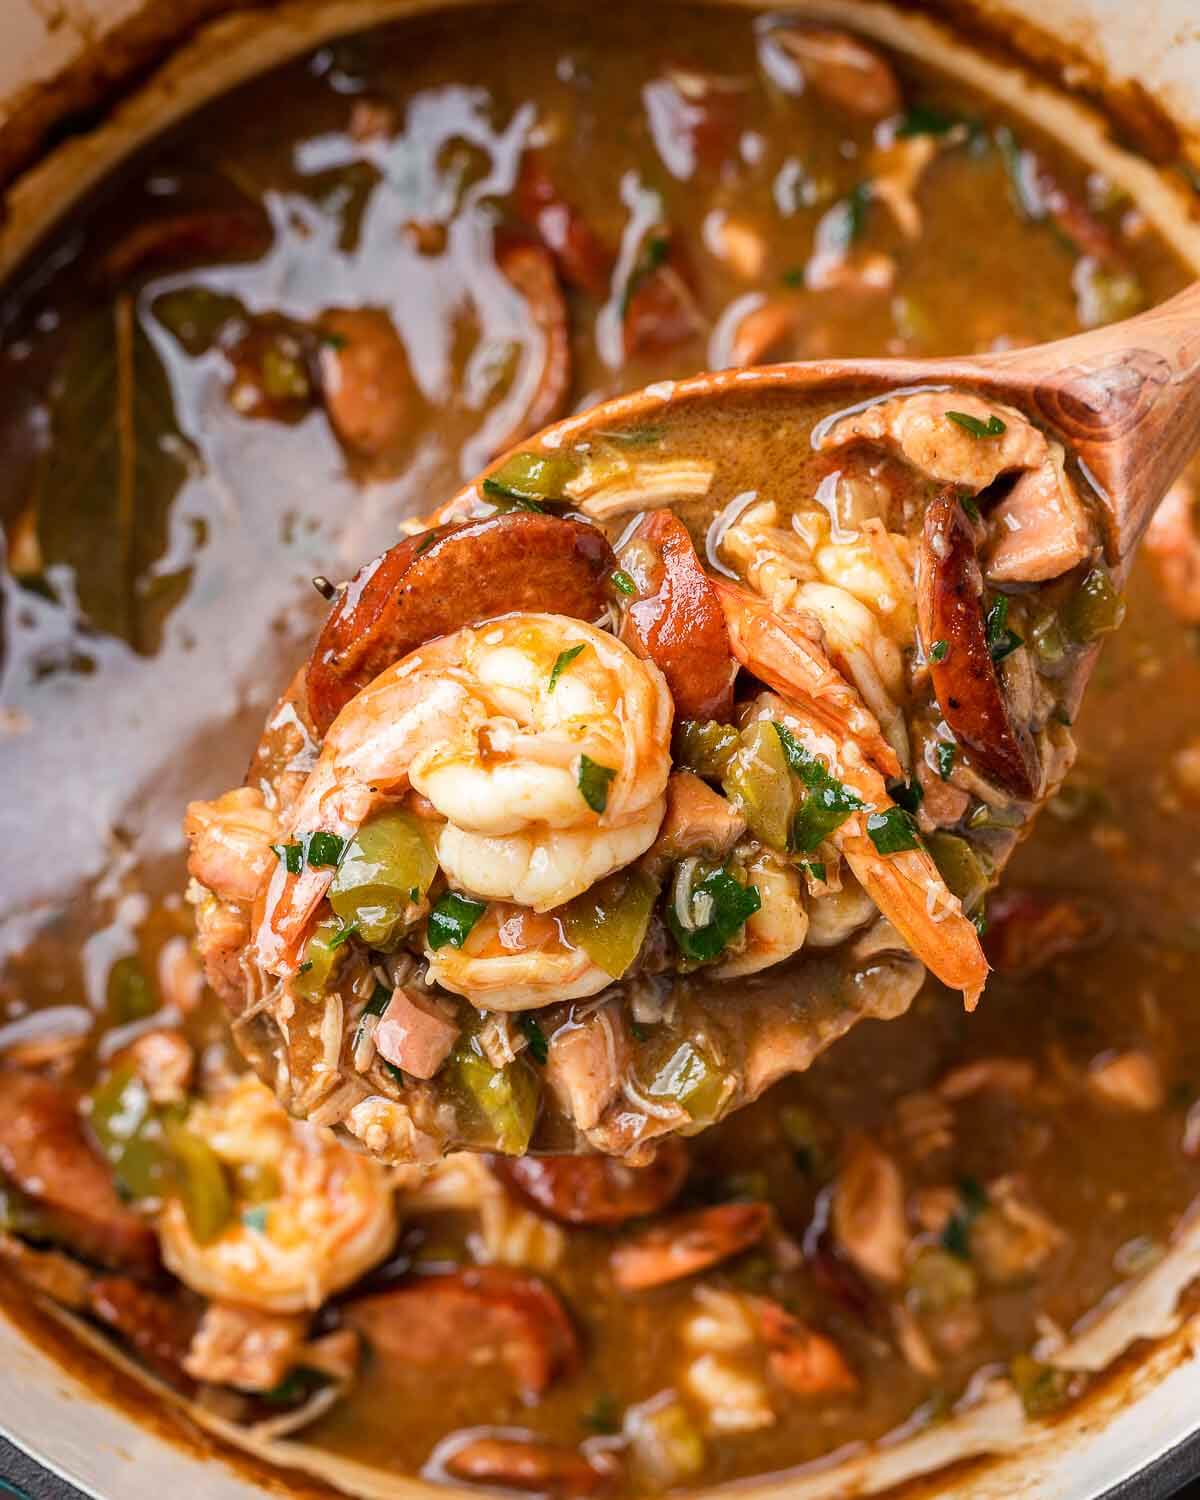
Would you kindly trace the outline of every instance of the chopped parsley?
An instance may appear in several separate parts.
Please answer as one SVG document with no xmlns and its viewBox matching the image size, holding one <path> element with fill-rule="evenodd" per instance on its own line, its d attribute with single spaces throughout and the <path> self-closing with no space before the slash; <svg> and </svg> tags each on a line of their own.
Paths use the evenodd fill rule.
<svg viewBox="0 0 1200 1500">
<path fill-rule="evenodd" d="M 528 1042 L 529 1051 L 535 1062 L 545 1064 L 548 1057 L 548 1044 L 547 1039 L 537 1019 L 533 1014 L 527 1012 L 519 1015 L 518 1020 L 520 1027 Z"/>
<path fill-rule="evenodd" d="M 436 543 L 441 534 L 441 528 L 434 528 L 428 531 L 414 551 L 413 557 L 420 557 Z"/>
<path fill-rule="evenodd" d="M 586 642 L 579 644 L 560 653 L 555 660 L 550 677 L 548 691 L 553 691 L 561 674 L 586 648 Z"/>
<path fill-rule="evenodd" d="M 962 122 L 959 118 L 948 115 L 928 105 L 917 104 L 910 107 L 902 117 L 894 132 L 896 140 L 924 135 L 939 136 L 947 134 Z"/>
<path fill-rule="evenodd" d="M 999 662 L 1009 655 L 1024 643 L 1022 638 L 1010 629 L 1007 624 L 1010 601 L 1007 595 L 998 595 L 987 613 L 986 620 L 986 636 L 989 652 L 994 662 Z"/>
<path fill-rule="evenodd" d="M 581 794 L 588 807 L 597 814 L 602 814 L 606 809 L 610 783 L 617 774 L 614 769 L 598 764 L 585 754 L 581 754 L 577 777 L 577 783 Z"/>
<path fill-rule="evenodd" d="M 486 904 L 455 892 L 445 892 L 433 906 L 427 925 L 427 941 L 431 949 L 436 951 L 448 944 L 460 950 L 471 931 L 486 909 Z"/>
<path fill-rule="evenodd" d="M 698 961 L 714 959 L 721 953 L 748 918 L 761 909 L 761 896 L 756 886 L 742 884 L 724 867 L 717 867 L 692 887 L 691 898 L 694 904 L 699 897 L 711 915 L 706 925 L 693 929 L 685 928 L 680 921 L 673 902 L 666 906 L 667 921 L 675 942 L 685 957 Z"/>
<path fill-rule="evenodd" d="M 949 643 L 945 640 L 938 640 L 932 643 L 929 653 L 930 660 L 934 662 L 939 663 L 945 660 L 949 649 Z"/>
<path fill-rule="evenodd" d="M 794 817 L 791 833 L 792 849 L 805 854 L 815 849 L 854 812 L 864 807 L 862 800 L 835 777 L 819 759 L 805 748 L 785 726 L 776 721 L 772 721 L 781 743 L 789 768 L 803 782 L 808 794 Z"/>
<path fill-rule="evenodd" d="M 621 1410 L 613 1395 L 606 1393 L 600 1393 L 582 1415 L 582 1424 L 598 1434 L 613 1435 L 621 1430 Z"/>
<path fill-rule="evenodd" d="M 924 799 L 924 791 L 919 782 L 915 780 L 904 782 L 895 782 L 888 786 L 887 790 L 893 801 L 910 813 L 915 815 Z"/>
<path fill-rule="evenodd" d="M 324 346 L 339 351 L 347 347 L 348 341 L 344 335 L 331 331 L 322 331 L 320 335 L 320 343 Z"/>
<path fill-rule="evenodd" d="M 883 855 L 890 855 L 919 847 L 920 840 L 914 818 L 904 807 L 892 806 L 881 812 L 871 813 L 867 819 L 867 833 L 878 852 Z"/>
<path fill-rule="evenodd" d="M 985 422 L 971 414 L 955 410 L 946 410 L 945 417 L 970 434 L 973 438 L 980 439 L 999 437 L 1007 430 L 1007 424 L 996 415 L 992 413 Z"/>
<path fill-rule="evenodd" d="M 311 867 L 325 867 L 336 866 L 341 858 L 345 845 L 345 840 L 337 834 L 323 831 L 317 831 L 307 834 L 300 834 L 297 839 L 285 844 L 270 846 L 290 875 L 300 875 L 306 863 Z"/>
<path fill-rule="evenodd" d="M 545 509 L 544 505 L 528 495 L 517 493 L 491 477 L 482 481 L 482 489 L 485 496 L 504 509 L 520 509 L 544 514 Z"/>
<path fill-rule="evenodd" d="M 356 1047 L 363 1037 L 367 1016 L 382 1016 L 391 998 L 392 992 L 387 986 L 377 982 L 374 992 L 363 1009 L 355 1034 Z"/>
<path fill-rule="evenodd" d="M 978 524 L 981 518 L 979 507 L 972 494 L 966 490 L 960 491 L 959 500 L 965 513 L 972 522 Z"/>
<path fill-rule="evenodd" d="M 360 925 L 356 922 L 352 922 L 342 927 L 329 938 L 326 945 L 329 951 L 335 951 L 358 932 Z"/>
<path fill-rule="evenodd" d="M 960 1207 L 951 1215 L 942 1232 L 941 1243 L 946 1250 L 963 1260 L 970 1260 L 970 1247 L 969 1242 L 971 1226 L 988 1205 L 988 1197 L 985 1189 L 974 1177 L 961 1178 L 959 1185 Z"/>
<path fill-rule="evenodd" d="M 272 850 L 283 864 L 288 874 L 293 875 L 299 875 L 303 869 L 304 859 L 304 852 L 301 844 L 294 842 L 284 844 L 271 845 Z"/>
<path fill-rule="evenodd" d="M 800 868 L 808 873 L 816 881 L 824 883 L 827 877 L 827 868 L 825 863 L 821 861 L 800 861 Z"/>
<path fill-rule="evenodd" d="M 311 833 L 305 842 L 305 855 L 308 865 L 315 867 L 328 867 L 337 865 L 344 851 L 345 841 L 342 837 L 334 833 L 323 831 L 319 831 Z"/>
<path fill-rule="evenodd" d="M 623 319 L 627 313 L 630 303 L 640 286 L 667 261 L 670 250 L 670 237 L 660 233 L 651 235 L 644 241 L 627 281 L 622 296 L 620 310 Z"/>
<path fill-rule="evenodd" d="M 628 572 L 619 568 L 613 570 L 610 576 L 611 583 L 615 589 L 623 595 L 630 596 L 636 592 L 636 584 Z"/>
<path fill-rule="evenodd" d="M 247 1228 L 261 1234 L 266 1232 L 268 1209 L 262 1205 L 244 1209 L 241 1215 L 241 1222 Z"/>
<path fill-rule="evenodd" d="M 952 772 L 955 760 L 957 747 L 954 743 L 939 741 L 935 748 L 935 754 L 938 773 L 942 780 L 948 780 Z"/>
</svg>

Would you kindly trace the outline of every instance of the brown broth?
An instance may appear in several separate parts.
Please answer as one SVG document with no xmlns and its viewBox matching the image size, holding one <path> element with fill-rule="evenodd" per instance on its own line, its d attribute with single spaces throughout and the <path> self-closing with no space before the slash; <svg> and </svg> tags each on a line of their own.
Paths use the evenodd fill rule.
<svg viewBox="0 0 1200 1500">
<path fill-rule="evenodd" d="M 345 576 L 482 465 L 504 423 L 503 399 L 477 395 L 521 329 L 492 267 L 486 226 L 509 190 L 532 115 L 560 128 L 546 159 L 602 237 L 628 246 L 654 188 L 691 258 L 698 298 L 715 330 L 730 303 L 759 288 L 778 294 L 807 259 L 818 218 L 859 184 L 871 127 L 763 83 L 752 17 L 691 8 L 665 27 L 661 9 L 620 4 L 469 12 L 351 37 L 240 89 L 164 136 L 74 212 L 5 295 L 0 360 L 0 499 L 14 572 L 3 574 L 4 899 L 0 919 L 0 1046 L 63 1030 L 83 1037 L 69 1070 L 84 1085 L 119 1045 L 104 998 L 112 962 L 135 951 L 151 975 L 167 940 L 188 933 L 179 814 L 185 802 L 239 782 L 268 706 L 303 655 L 324 609 L 308 579 Z M 753 1253 L 711 1281 L 777 1295 L 834 1336 L 863 1380 L 860 1397 L 816 1406 L 784 1400 L 773 1428 L 709 1440 L 704 1483 L 784 1470 L 944 1407 L 979 1369 L 1031 1348 L 1042 1314 L 1067 1328 L 1120 1280 L 1113 1256 L 1141 1236 L 1161 1245 L 1200 1183 L 1200 1164 L 1182 1150 L 1185 1113 L 1200 1095 L 1192 888 L 1197 820 L 1172 778 L 1171 759 L 1194 736 L 1200 657 L 1142 565 L 1133 577 L 1128 624 L 1108 647 L 1079 725 L 1080 767 L 1014 862 L 1008 881 L 1086 896 L 1108 916 L 1104 942 L 1055 961 L 1030 980 L 995 976 L 975 1017 L 934 984 L 900 1020 L 864 1024 L 810 1069 L 692 1144 L 691 1202 L 766 1190 L 786 1230 L 803 1242 L 833 1168 L 800 1163 L 780 1132 L 789 1105 L 817 1119 L 829 1163 L 850 1130 L 867 1127 L 898 1150 L 894 1106 L 966 1059 L 1031 1057 L 1043 1081 L 1033 1099 L 968 1101 L 952 1151 L 913 1174 L 912 1186 L 1018 1173 L 1069 1238 L 1036 1279 L 981 1296 L 981 1332 L 930 1379 L 913 1374 L 882 1335 L 822 1295 L 804 1268 L 781 1272 Z M 905 60 L 895 60 L 908 99 L 976 123 L 970 143 L 939 156 L 922 186 L 923 233 L 906 242 L 877 201 L 866 206 L 865 243 L 897 259 L 892 290 L 863 296 L 796 290 L 800 325 L 789 356 L 958 353 L 1075 332 L 1074 248 L 1013 209 L 1002 152 L 986 143 L 1004 113 Z M 585 1337 L 584 1368 L 527 1407 L 485 1375 L 387 1380 L 373 1365 L 310 1440 L 405 1473 L 421 1469 L 439 1437 L 463 1425 L 518 1426 L 573 1445 L 603 1397 L 622 1409 L 676 1383 L 691 1282 L 632 1297 L 615 1292 L 607 1272 L 609 1232 L 575 1230 L 556 1280 Z M 190 357 L 154 316 L 155 299 L 174 287 L 200 287 L 303 320 L 331 305 L 385 307 L 401 331 L 427 409 L 403 461 L 367 475 L 344 455 L 319 410 L 292 425 L 244 420 L 226 405 L 219 356 Z M 175 475 L 132 521 L 116 510 L 97 446 L 58 450 L 105 419 L 104 397 L 64 379 L 80 344 L 133 314 L 158 355 L 175 415 L 153 418 L 149 450 L 167 438 Z M 224 205 L 241 195 L 270 204 L 275 244 L 259 262 L 160 271 L 109 289 L 97 267 L 131 225 L 167 206 Z M 722 172 L 673 173 L 647 125 L 644 87 L 682 52 L 688 64 L 738 81 L 740 163 Z M 707 366 L 714 344 L 698 337 L 665 354 L 620 360 L 617 295 L 603 308 L 573 293 L 574 404 Z M 1071 1081 L 1107 1050 L 1145 1048 L 1166 1080 L 1164 1108 L 1131 1118 L 1080 1100 Z M 741 279 L 703 247 L 722 211 L 761 231 L 766 253 L 752 280 Z M 402 135 L 369 153 L 346 134 L 348 110 L 359 95 L 386 98 L 406 120 Z M 1122 242 L 1150 302 L 1177 290 L 1185 273 L 1151 233 Z M 470 1225 L 444 1218 L 410 1221 L 402 1241 L 421 1264 L 462 1257 Z M 1012 126 L 1061 181 L 1086 197 L 1084 173 L 1059 147 Z M 445 252 L 422 256 L 400 233 L 404 222 L 433 216 L 447 221 Z M 760 462 L 778 486 L 804 477 L 784 427 Z M 194 1041 L 223 1036 L 214 1004 L 187 1018 Z M 446 157 L 467 136 L 468 186 L 455 185 Z M 491 174 L 470 184 L 482 148 Z"/>
</svg>

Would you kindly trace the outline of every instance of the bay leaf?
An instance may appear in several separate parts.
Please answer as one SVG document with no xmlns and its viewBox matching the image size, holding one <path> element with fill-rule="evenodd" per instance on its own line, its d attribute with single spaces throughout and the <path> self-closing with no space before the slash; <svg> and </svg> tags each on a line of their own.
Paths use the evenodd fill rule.
<svg viewBox="0 0 1200 1500">
<path fill-rule="evenodd" d="M 38 471 L 35 490 L 38 535 L 45 564 L 65 564 L 73 570 L 80 608 L 93 629 L 123 638 L 138 652 L 149 655 L 157 648 L 166 616 L 186 591 L 187 573 L 158 576 L 152 571 L 167 547 L 170 508 L 187 473 L 183 440 L 176 424 L 168 380 L 157 354 L 139 325 L 133 297 L 121 295 L 81 321 L 55 381 L 50 412 L 51 439 Z"/>
</svg>

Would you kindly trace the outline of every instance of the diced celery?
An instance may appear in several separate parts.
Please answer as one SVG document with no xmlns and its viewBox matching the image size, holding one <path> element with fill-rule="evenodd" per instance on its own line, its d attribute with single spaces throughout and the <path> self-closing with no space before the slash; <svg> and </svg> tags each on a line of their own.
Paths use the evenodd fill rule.
<svg viewBox="0 0 1200 1500">
<path fill-rule="evenodd" d="M 122 1025 L 146 1018 L 159 1008 L 159 1001 L 137 955 L 126 955 L 115 962 L 109 972 L 106 990 L 106 1009 L 113 1025 Z"/>
<path fill-rule="evenodd" d="M 233 1203 L 224 1169 L 217 1155 L 203 1138 L 187 1129 L 180 1121 L 170 1121 L 166 1128 L 167 1143 L 175 1166 L 175 1191 L 182 1203 L 192 1237 L 200 1244 L 208 1244 L 217 1238 L 233 1218 Z"/>
<path fill-rule="evenodd" d="M 521 1155 L 526 1151 L 536 1122 L 541 1084 L 532 1067 L 521 1057 L 501 1068 L 494 1067 L 471 1038 L 463 1038 L 450 1058 L 451 1074 L 487 1123 L 490 1135 L 489 1143 L 504 1154 Z"/>
<path fill-rule="evenodd" d="M 739 747 L 731 758 L 722 778 L 724 792 L 744 815 L 751 833 L 770 847 L 783 852 L 788 849 L 797 798 L 786 755 L 778 733 L 771 721 L 759 720 L 747 726 L 741 733 Z"/>
<path fill-rule="evenodd" d="M 682 720 L 675 727 L 672 750 L 674 760 L 677 765 L 700 776 L 715 779 L 723 776 L 734 753 L 741 743 L 738 731 L 732 726 L 715 721 Z"/>
<path fill-rule="evenodd" d="M 407 911 L 423 898 L 437 872 L 437 861 L 428 839 L 426 823 L 405 810 L 392 808 L 370 817 L 346 847 L 329 892 L 330 904 L 345 926 L 354 923 L 362 939 L 371 946 L 383 946 L 394 936 Z"/>
<path fill-rule="evenodd" d="M 118 1190 L 128 1199 L 141 1199 L 161 1196 L 170 1181 L 170 1161 L 163 1144 L 161 1121 L 144 1084 L 128 1066 L 117 1067 L 91 1093 L 90 1126 L 98 1144 L 111 1166 Z"/>
<path fill-rule="evenodd" d="M 1089 571 L 1062 612 L 1062 623 L 1068 637 L 1077 644 L 1087 644 L 1118 628 L 1124 618 L 1126 607 L 1106 568 L 1099 564 Z"/>
<path fill-rule="evenodd" d="M 711 1121 L 715 1117 L 726 1092 L 726 1077 L 713 1058 L 689 1041 L 683 1041 L 660 1067 L 646 1091 L 653 1097 L 669 1099 L 680 1105 L 693 1120 Z"/>
<path fill-rule="evenodd" d="M 642 946 L 657 895 L 657 886 L 649 877 L 634 869 L 617 872 L 598 883 L 563 907 L 559 913 L 568 940 L 587 954 L 597 966 L 614 979 L 621 977 L 635 960 Z"/>
<path fill-rule="evenodd" d="M 325 992 L 343 953 L 343 944 L 335 940 L 344 927 L 338 918 L 323 918 L 315 926 L 306 944 L 300 969 L 292 984 L 296 991 L 307 999 L 319 999 Z"/>
<path fill-rule="evenodd" d="M 974 911 L 987 892 L 990 882 L 988 869 L 980 855 L 965 838 L 942 831 L 936 831 L 927 836 L 926 845 L 949 890 L 960 899 L 966 912 Z"/>
</svg>

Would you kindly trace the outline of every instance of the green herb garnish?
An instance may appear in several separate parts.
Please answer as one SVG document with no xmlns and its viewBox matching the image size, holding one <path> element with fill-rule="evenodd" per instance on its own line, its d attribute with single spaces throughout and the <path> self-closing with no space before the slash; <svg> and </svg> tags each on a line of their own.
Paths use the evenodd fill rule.
<svg viewBox="0 0 1200 1500">
<path fill-rule="evenodd" d="M 970 1258 L 970 1230 L 973 1223 L 988 1206 L 988 1195 L 983 1186 L 974 1177 L 964 1176 L 959 1183 L 960 1206 L 947 1222 L 941 1236 L 942 1247 L 964 1261 Z"/>
<path fill-rule="evenodd" d="M 939 663 L 945 660 L 949 649 L 949 643 L 945 640 L 938 640 L 932 643 L 929 653 L 929 657 L 931 661 Z"/>
<path fill-rule="evenodd" d="M 918 780 L 913 780 L 905 782 L 895 782 L 888 786 L 887 790 L 893 801 L 910 813 L 915 815 L 924 799 L 924 791 Z"/>
<path fill-rule="evenodd" d="M 582 1415 L 582 1424 L 598 1434 L 611 1435 L 621 1431 L 621 1409 L 613 1396 L 607 1393 L 600 1393 L 591 1405 Z"/>
<path fill-rule="evenodd" d="M 342 927 L 329 938 L 326 946 L 331 952 L 336 950 L 359 932 L 359 923 L 351 922 Z"/>
<path fill-rule="evenodd" d="M 1023 639 L 1009 628 L 1007 623 L 1010 601 L 1007 595 L 998 595 L 986 615 L 986 636 L 989 652 L 993 661 L 998 663 L 1024 644 Z"/>
<path fill-rule="evenodd" d="M 629 573 L 621 569 L 614 569 L 610 575 L 610 580 L 613 586 L 623 595 L 630 596 L 637 592 L 636 585 Z"/>
<path fill-rule="evenodd" d="M 742 884 L 724 867 L 718 867 L 694 885 L 691 892 L 693 907 L 699 899 L 710 912 L 710 918 L 706 925 L 690 930 L 683 926 L 672 902 L 666 908 L 667 922 L 677 945 L 686 958 L 701 961 L 717 958 L 747 919 L 761 909 L 761 896 L 756 886 Z"/>
<path fill-rule="evenodd" d="M 345 840 L 337 834 L 324 831 L 317 831 L 309 835 L 305 841 L 305 857 L 308 864 L 313 867 L 328 867 L 337 865 L 342 855 L 345 845 Z"/>
<path fill-rule="evenodd" d="M 979 507 L 972 494 L 968 491 L 961 491 L 959 495 L 959 501 L 965 513 L 972 522 L 978 524 L 981 518 Z"/>
<path fill-rule="evenodd" d="M 995 414 L 990 415 L 986 422 L 970 414 L 954 410 L 946 410 L 945 417 L 977 439 L 997 437 L 1003 434 L 1007 429 L 1007 424 Z"/>
<path fill-rule="evenodd" d="M 609 786 L 617 773 L 614 769 L 598 764 L 585 754 L 581 754 L 577 778 L 577 784 L 585 802 L 592 811 L 602 815 L 607 805 Z"/>
<path fill-rule="evenodd" d="M 670 249 L 670 238 L 664 234 L 650 235 L 643 243 L 626 283 L 621 300 L 620 311 L 623 319 L 627 313 L 630 303 L 638 288 L 666 262 Z"/>
<path fill-rule="evenodd" d="M 285 844 L 271 845 L 272 850 L 283 864 L 288 874 L 299 875 L 303 869 L 304 859 L 304 852 L 301 843 L 292 842 Z"/>
<path fill-rule="evenodd" d="M 268 1209 L 264 1206 L 257 1206 L 243 1210 L 241 1217 L 242 1224 L 247 1228 L 261 1234 L 266 1232 Z"/>
<path fill-rule="evenodd" d="M 949 779 L 954 765 L 957 748 L 956 744 L 943 741 L 939 741 L 936 746 L 935 753 L 937 768 L 940 778 L 945 781 Z"/>
<path fill-rule="evenodd" d="M 527 1012 L 519 1015 L 518 1020 L 521 1030 L 527 1039 L 529 1053 L 538 1064 L 545 1064 L 548 1057 L 548 1041 L 536 1017 Z"/>
<path fill-rule="evenodd" d="M 455 892 L 447 892 L 438 899 L 431 911 L 427 926 L 427 941 L 431 949 L 436 951 L 448 944 L 456 948 L 461 948 L 475 925 L 486 910 L 486 904 Z"/>
<path fill-rule="evenodd" d="M 482 489 L 485 496 L 507 509 L 520 509 L 543 514 L 545 510 L 544 505 L 532 497 L 515 492 L 494 479 L 488 478 L 482 481 Z"/>
<path fill-rule="evenodd" d="M 563 670 L 581 654 L 586 647 L 586 643 L 581 643 L 558 654 L 554 663 L 549 681 L 548 691 L 552 692 Z"/>
<path fill-rule="evenodd" d="M 910 107 L 903 116 L 894 133 L 896 140 L 923 135 L 941 136 L 947 134 L 958 125 L 964 123 L 961 119 L 946 114 L 930 106 L 919 104 Z"/>
<path fill-rule="evenodd" d="M 892 806 L 883 811 L 870 814 L 867 819 L 867 833 L 878 852 L 883 855 L 890 855 L 919 847 L 920 841 L 915 820 L 907 810 L 899 806 Z"/>
<path fill-rule="evenodd" d="M 827 867 L 823 861 L 800 861 L 800 868 L 807 871 L 815 881 L 825 883 L 827 876 Z"/>
<path fill-rule="evenodd" d="M 805 748 L 785 726 L 776 721 L 772 721 L 781 743 L 789 768 L 806 787 L 808 794 L 794 818 L 791 831 L 791 842 L 793 850 L 803 853 L 812 851 L 854 812 L 864 807 L 862 800 L 835 777 L 819 759 Z"/>
</svg>

